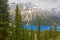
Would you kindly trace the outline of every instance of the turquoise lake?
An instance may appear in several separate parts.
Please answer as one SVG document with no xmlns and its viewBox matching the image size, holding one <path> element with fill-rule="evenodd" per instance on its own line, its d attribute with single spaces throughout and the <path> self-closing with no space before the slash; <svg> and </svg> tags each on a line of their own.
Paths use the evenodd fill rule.
<svg viewBox="0 0 60 40">
<path fill-rule="evenodd" d="M 32 29 L 36 31 L 38 27 L 37 25 L 24 25 L 25 30 L 27 27 L 28 31 L 29 29 L 30 31 L 32 26 Z M 52 27 L 53 28 L 55 27 L 53 26 L 41 26 L 41 31 L 48 30 Z M 56 27 L 58 28 L 56 29 L 60 29 L 60 25 Z"/>
</svg>

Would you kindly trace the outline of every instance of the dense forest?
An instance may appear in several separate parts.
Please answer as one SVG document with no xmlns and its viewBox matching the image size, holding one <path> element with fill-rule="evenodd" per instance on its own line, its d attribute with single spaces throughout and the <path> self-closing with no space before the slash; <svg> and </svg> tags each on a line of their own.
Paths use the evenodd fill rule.
<svg viewBox="0 0 60 40">
<path fill-rule="evenodd" d="M 7 5 L 8 0 L 0 0 L 0 40 L 60 40 L 60 31 L 56 31 L 59 30 L 60 30 L 60 29 L 57 29 L 58 23 L 54 22 L 56 23 L 53 24 L 54 28 L 50 28 L 50 30 L 46 30 L 42 31 L 40 30 L 41 28 L 41 22 L 39 18 L 38 18 L 36 26 L 37 24 L 38 28 L 35 32 L 32 28 L 31 26 L 31 30 L 29 30 L 26 28 L 25 30 L 24 25 L 22 20 L 21 11 L 20 12 L 19 8 L 17 3 L 15 11 L 15 15 L 14 19 L 12 19 L 11 23 L 10 20 L 10 16 L 8 11 L 9 7 L 8 9 L 8 3 Z M 37 14 L 37 16 L 38 16 L 38 15 Z M 32 25 L 32 24 L 31 23 L 31 25 Z"/>
</svg>

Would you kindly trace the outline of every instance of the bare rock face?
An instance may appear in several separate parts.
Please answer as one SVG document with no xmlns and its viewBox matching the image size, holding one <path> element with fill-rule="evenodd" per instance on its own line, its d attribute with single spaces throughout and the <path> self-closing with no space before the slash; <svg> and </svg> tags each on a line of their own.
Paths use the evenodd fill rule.
<svg viewBox="0 0 60 40">
<path fill-rule="evenodd" d="M 44 25 L 48 24 L 51 24 L 51 26 L 54 22 L 58 22 L 56 23 L 60 24 L 59 22 L 60 18 L 60 8 L 51 8 L 45 9 L 39 8 L 35 5 L 32 3 L 20 3 L 18 4 L 19 6 L 22 17 L 23 21 L 29 21 L 27 20 L 32 21 L 33 19 L 36 23 L 37 18 L 37 14 L 41 20 L 42 24 L 46 24 Z M 10 9 L 10 15 L 13 15 L 14 16 L 15 12 L 15 8 L 16 4 L 14 3 L 15 4 L 11 4 L 9 5 Z M 14 18 L 15 17 L 13 17 L 13 18 Z"/>
</svg>

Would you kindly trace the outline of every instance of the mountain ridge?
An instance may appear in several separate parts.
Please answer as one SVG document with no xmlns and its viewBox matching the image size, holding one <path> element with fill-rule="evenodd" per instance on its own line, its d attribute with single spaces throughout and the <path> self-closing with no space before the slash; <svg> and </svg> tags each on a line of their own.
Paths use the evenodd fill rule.
<svg viewBox="0 0 60 40">
<path fill-rule="evenodd" d="M 36 20 L 37 18 L 37 14 L 39 16 L 41 20 L 43 25 L 50 24 L 51 24 L 52 26 L 53 22 L 57 22 L 59 25 L 60 23 L 59 24 L 60 20 L 59 22 L 60 18 L 60 8 L 54 8 L 44 9 L 44 10 L 40 8 L 39 8 L 35 5 L 31 3 L 25 3 L 27 4 L 23 3 L 20 3 L 18 4 L 22 15 L 23 21 L 32 21 L 33 19 Z M 13 15 L 14 15 L 15 11 L 15 8 L 16 4 L 10 4 L 9 6 L 10 10 L 10 14 Z M 52 20 L 52 21 L 51 22 L 51 20 Z M 36 22 L 36 21 L 35 20 L 35 22 Z M 46 22 L 45 23 L 45 21 L 46 21 Z"/>
</svg>

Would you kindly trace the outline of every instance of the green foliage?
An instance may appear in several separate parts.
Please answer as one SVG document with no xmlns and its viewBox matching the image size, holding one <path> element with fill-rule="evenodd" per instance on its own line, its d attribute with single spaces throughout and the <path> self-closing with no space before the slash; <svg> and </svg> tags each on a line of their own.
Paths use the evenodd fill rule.
<svg viewBox="0 0 60 40">
<path fill-rule="evenodd" d="M 0 36 L 0 40 L 5 40 L 8 35 L 8 34 L 7 30 L 9 26 L 9 16 L 8 9 L 7 0 L 0 0 L 0 34 L 1 32 Z"/>
<path fill-rule="evenodd" d="M 14 23 L 15 21 L 15 34 L 16 32 L 15 38 L 16 36 L 15 40 L 23 40 L 24 38 L 23 39 L 24 35 L 24 28 L 22 22 L 22 18 L 21 13 L 19 9 L 18 5 L 16 5 L 16 9 L 15 18 Z"/>
<path fill-rule="evenodd" d="M 41 24 L 40 19 L 36 20 L 38 21 L 37 26 L 38 24 L 37 35 L 37 40 L 41 40 L 40 36 L 41 30 L 40 31 L 41 27 L 40 28 Z"/>
<path fill-rule="evenodd" d="M 50 39 L 54 36 L 52 34 L 53 32 L 53 28 L 51 27 L 49 31 L 49 37 Z"/>
<path fill-rule="evenodd" d="M 29 30 L 27 28 L 25 30 L 23 26 L 23 22 L 22 21 L 21 11 L 19 9 L 18 5 L 16 5 L 16 10 L 15 11 L 17 12 L 15 13 L 15 18 L 14 18 L 14 21 L 12 22 L 12 25 L 9 26 L 9 13 L 8 13 L 8 5 L 7 5 L 7 0 L 0 0 L 0 40 L 35 40 L 35 36 L 36 36 L 36 38 L 37 40 L 56 40 L 57 39 L 57 40 L 60 40 L 60 32 L 57 31 L 57 24 L 56 23 L 54 24 L 54 31 L 53 28 L 50 28 L 49 32 L 48 30 L 45 30 L 45 31 L 41 32 L 41 24 L 42 24 L 41 20 L 37 14 L 37 19 L 36 20 L 37 20 L 37 26 L 38 26 L 38 28 L 37 31 L 35 31 L 33 30 L 33 27 L 31 27 L 31 30 Z M 31 26 L 33 23 L 32 23 L 34 20 L 31 22 Z M 35 34 L 37 34 L 35 35 Z M 37 35 L 37 36 L 36 35 Z"/>
</svg>

